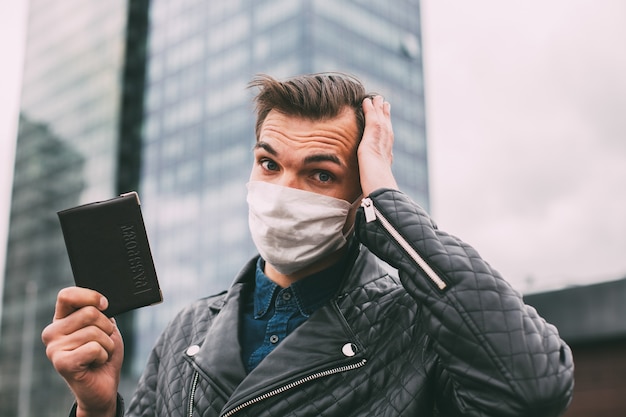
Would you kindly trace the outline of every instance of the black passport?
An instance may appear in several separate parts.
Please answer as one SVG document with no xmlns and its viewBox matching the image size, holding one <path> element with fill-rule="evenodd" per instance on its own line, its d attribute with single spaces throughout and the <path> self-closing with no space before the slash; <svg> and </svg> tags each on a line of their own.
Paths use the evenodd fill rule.
<svg viewBox="0 0 626 417">
<path fill-rule="evenodd" d="M 68 254 L 76 285 L 98 291 L 108 298 L 109 306 L 104 313 L 109 317 L 137 308 L 162 302 L 162 295 L 159 285 L 141 211 L 139 198 L 136 192 L 131 192 L 109 200 L 87 204 L 57 212 L 59 218 Z"/>
</svg>

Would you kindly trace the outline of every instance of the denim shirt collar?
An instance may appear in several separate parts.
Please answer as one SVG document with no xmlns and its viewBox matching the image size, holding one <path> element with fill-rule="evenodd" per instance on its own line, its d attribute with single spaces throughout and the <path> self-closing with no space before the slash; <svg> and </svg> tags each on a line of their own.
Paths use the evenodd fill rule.
<svg viewBox="0 0 626 417">
<path fill-rule="evenodd" d="M 264 273 L 265 262 L 260 256 L 257 262 L 256 268 L 254 298 L 254 304 L 255 318 L 261 318 L 271 310 L 272 303 L 278 293 L 290 290 L 295 299 L 299 309 L 303 316 L 308 317 L 325 303 L 335 294 L 339 287 L 344 269 L 347 257 L 344 256 L 341 260 L 329 267 L 295 282 L 288 287 L 284 289 L 280 287 L 268 278 Z"/>
</svg>

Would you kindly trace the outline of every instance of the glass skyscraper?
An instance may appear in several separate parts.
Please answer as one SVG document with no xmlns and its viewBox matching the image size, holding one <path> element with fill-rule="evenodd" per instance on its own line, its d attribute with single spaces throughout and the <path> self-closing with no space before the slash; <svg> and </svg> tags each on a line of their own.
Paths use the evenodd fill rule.
<svg viewBox="0 0 626 417">
<path fill-rule="evenodd" d="M 418 1 L 248 0 L 211 1 L 191 0 L 181 1 L 153 0 L 150 11 L 147 63 L 143 160 L 141 186 L 144 211 L 166 302 L 160 306 L 138 312 L 138 331 L 145 336 L 139 337 L 134 363 L 139 371 L 154 340 L 165 322 L 183 305 L 202 294 L 211 294 L 227 288 L 240 267 L 254 252 L 247 228 L 246 183 L 251 166 L 254 137 L 251 97 L 246 85 L 256 73 L 266 73 L 279 78 L 305 73 L 333 71 L 348 72 L 361 78 L 368 89 L 382 94 L 391 102 L 395 136 L 394 167 L 400 187 L 428 209 L 428 186 L 420 32 L 420 14 Z"/>
<path fill-rule="evenodd" d="M 31 0 L 27 52 L 19 133 L 0 342 L 0 415 L 64 415 L 71 400 L 63 383 L 48 363 L 38 335 L 51 318 L 57 290 L 73 283 L 55 212 L 74 205 L 107 198 L 137 188 L 141 196 L 143 213 L 165 301 L 161 305 L 143 309 L 120 317 L 127 352 L 122 391 L 130 391 L 159 332 L 181 307 L 192 300 L 227 289 L 242 264 L 256 252 L 248 234 L 245 184 L 252 164 L 254 125 L 251 92 L 245 87 L 255 74 L 266 73 L 279 78 L 305 73 L 339 71 L 355 74 L 369 90 L 382 94 L 391 103 L 395 137 L 394 170 L 400 187 L 424 207 L 429 208 L 419 2 L 415 0 L 146 0 L 72 1 Z M 24 400 L 30 399 L 30 410 L 24 411 Z"/>
<path fill-rule="evenodd" d="M 122 180 L 127 169 L 120 167 L 121 154 L 127 153 L 126 148 L 119 145 L 122 134 L 123 79 L 127 62 L 125 55 L 127 17 L 130 9 L 124 0 L 93 1 L 74 0 L 30 0 L 24 70 L 9 232 L 0 329 L 0 416 L 41 416 L 66 415 L 72 400 L 65 383 L 56 376 L 46 356 L 40 336 L 42 329 L 52 320 L 56 295 L 59 289 L 73 283 L 72 277 L 56 212 L 75 205 L 108 198 L 120 192 L 117 183 Z"/>
</svg>

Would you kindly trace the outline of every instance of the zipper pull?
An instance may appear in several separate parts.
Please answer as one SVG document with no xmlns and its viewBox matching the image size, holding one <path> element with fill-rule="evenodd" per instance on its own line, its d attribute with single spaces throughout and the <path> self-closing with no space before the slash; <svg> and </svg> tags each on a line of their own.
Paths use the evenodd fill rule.
<svg viewBox="0 0 626 417">
<path fill-rule="evenodd" d="M 372 200 L 368 197 L 362 199 L 361 205 L 364 209 L 366 222 L 369 223 L 375 220 L 376 220 L 376 215 Z"/>
</svg>

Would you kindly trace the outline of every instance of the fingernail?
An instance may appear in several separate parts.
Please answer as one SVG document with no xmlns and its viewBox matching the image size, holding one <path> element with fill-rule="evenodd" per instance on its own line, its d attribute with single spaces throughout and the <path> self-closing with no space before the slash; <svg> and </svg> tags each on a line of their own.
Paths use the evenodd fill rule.
<svg viewBox="0 0 626 417">
<path fill-rule="evenodd" d="M 100 302 L 99 304 L 100 310 L 105 310 L 108 306 L 108 299 L 107 301 L 106 297 L 103 296 L 100 298 Z"/>
</svg>

